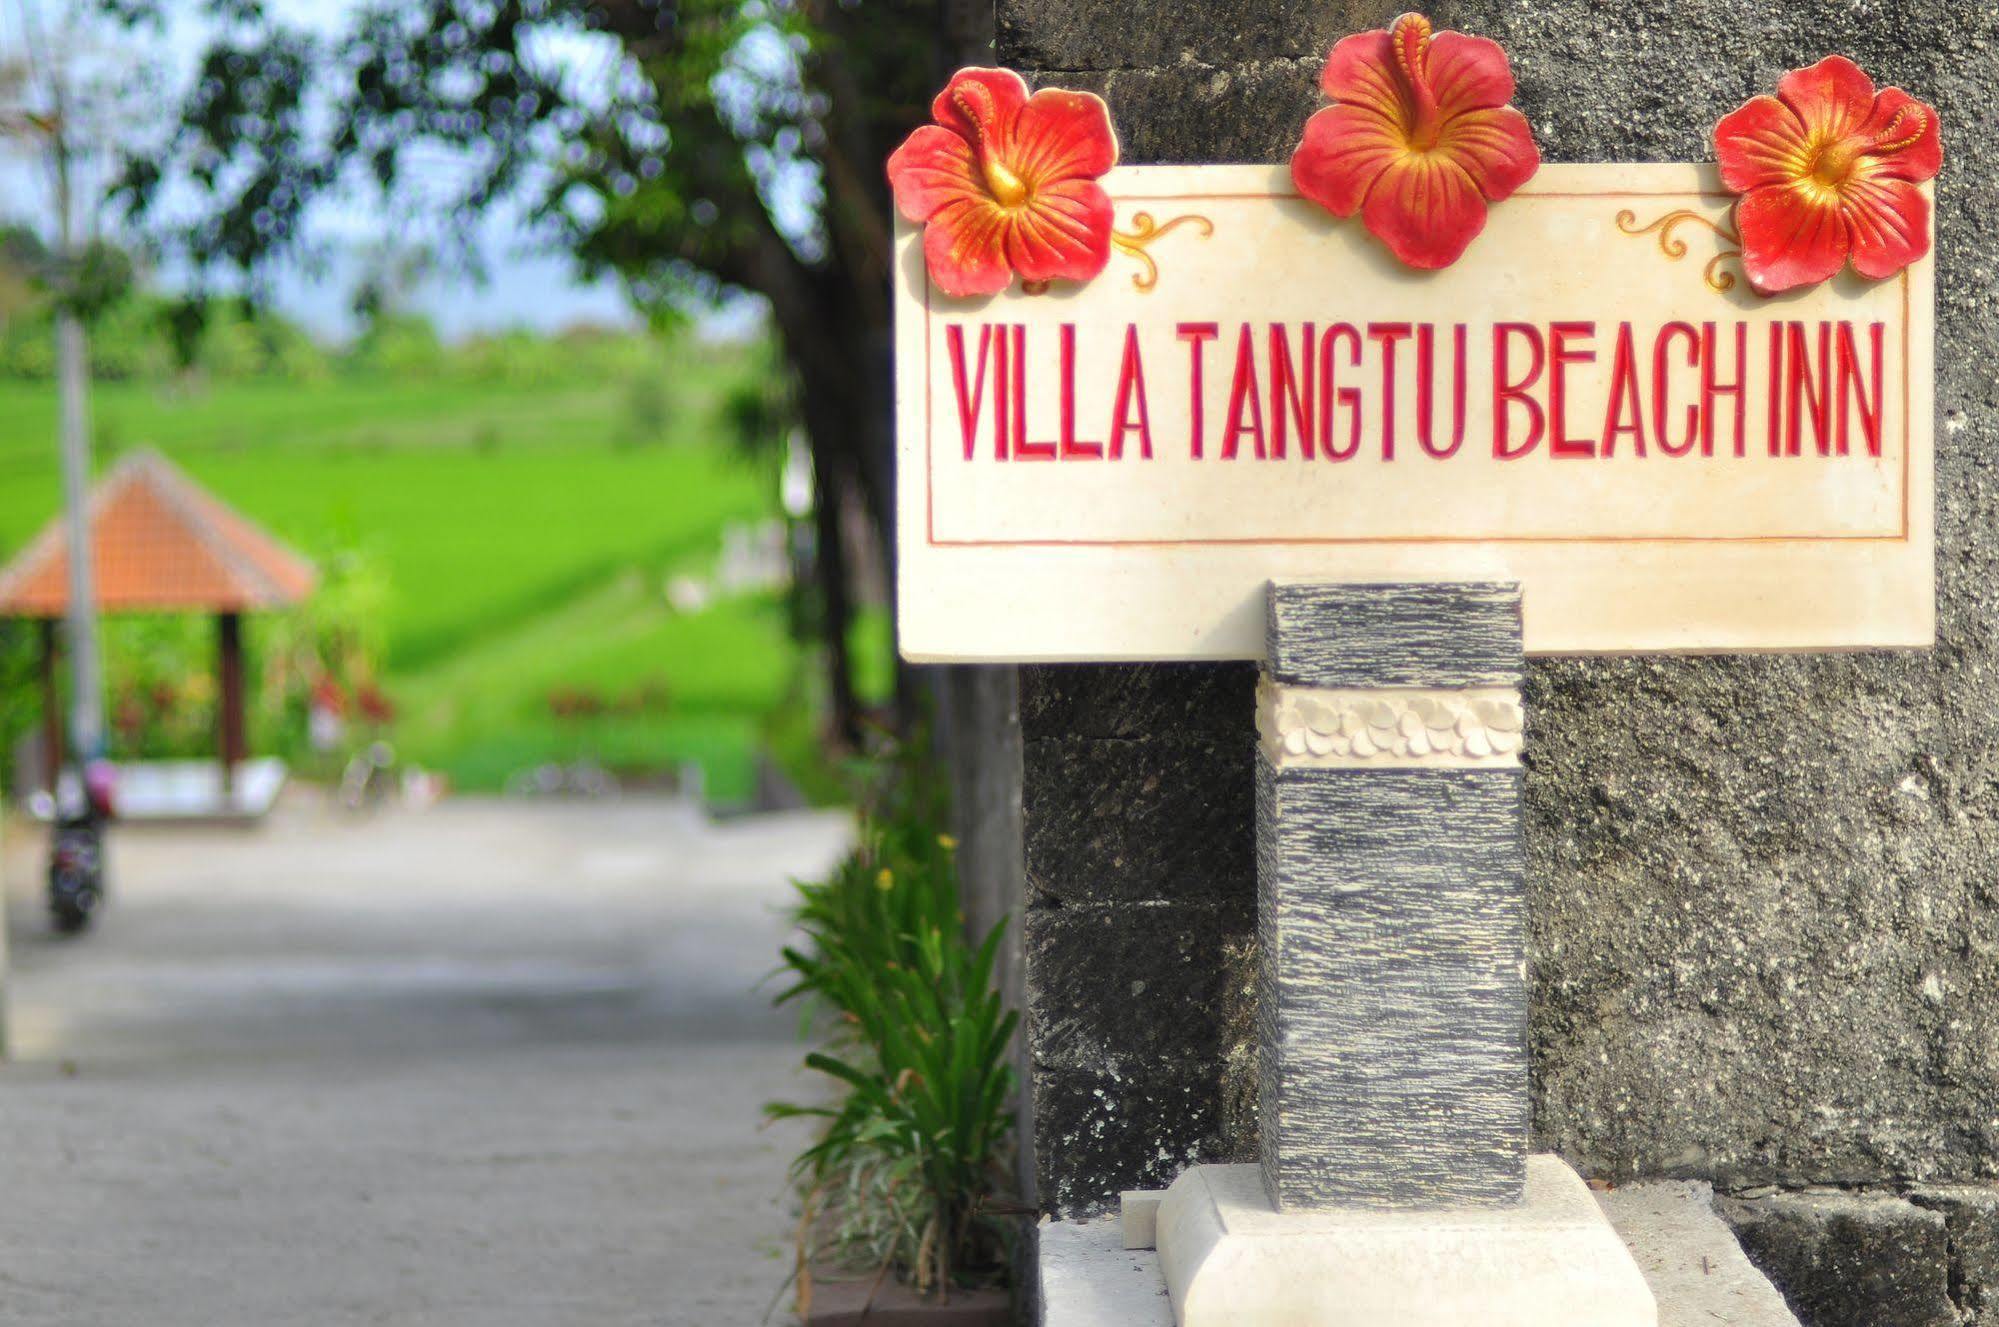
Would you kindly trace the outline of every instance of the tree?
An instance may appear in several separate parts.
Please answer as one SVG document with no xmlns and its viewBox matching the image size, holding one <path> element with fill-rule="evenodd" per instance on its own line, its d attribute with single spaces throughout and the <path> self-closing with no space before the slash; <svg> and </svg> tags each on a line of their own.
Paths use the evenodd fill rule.
<svg viewBox="0 0 1999 1327">
<path fill-rule="evenodd" d="M 962 0 L 365 0 L 338 35 L 320 36 L 274 17 L 256 0 L 208 0 L 218 29 L 168 136 L 129 161 L 123 195 L 196 267 L 250 275 L 309 244 L 307 210 L 324 195 L 361 186 L 410 199 L 448 150 L 454 178 L 437 209 L 460 225 L 497 204 L 520 206 L 589 273 L 616 273 L 643 308 L 665 314 L 743 290 L 762 296 L 784 354 L 799 419 L 811 446 L 821 500 L 833 508 L 859 501 L 892 563 L 893 483 L 889 196 L 881 166 L 956 65 L 976 56 L 989 34 L 990 7 Z M 851 739 L 859 717 L 845 666 L 846 621 L 828 620 L 836 728 Z M 168 0 L 107 0 L 129 23 L 161 23 Z M 193 216 L 171 221 L 162 201 L 178 179 L 203 200 Z M 845 613 L 842 586 L 825 600 Z"/>
</svg>

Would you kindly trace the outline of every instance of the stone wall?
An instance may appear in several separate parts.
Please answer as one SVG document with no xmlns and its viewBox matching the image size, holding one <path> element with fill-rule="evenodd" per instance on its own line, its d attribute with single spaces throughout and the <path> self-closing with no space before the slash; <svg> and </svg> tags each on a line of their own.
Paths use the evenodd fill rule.
<svg viewBox="0 0 1999 1327">
<path fill-rule="evenodd" d="M 1230 665 L 1028 667 L 1021 670 L 1026 903 L 1027 1025 L 1040 1198 L 1044 1209 L 1068 1214 L 1100 1207 L 1122 1188 L 1166 1182 L 1195 1160 L 1254 1159 L 1254 667 Z"/>
<path fill-rule="evenodd" d="M 1867 1247 L 1983 1323 L 1978 1273 L 1928 1195 L 1999 1173 L 1999 596 L 1992 522 L 1999 505 L 1999 144 L 1986 129 L 1999 99 L 1999 7 L 1937 0 L 1753 3 L 1749 0 L 1636 0 L 1611 9 L 1575 0 L 1437 4 L 1432 18 L 1506 43 L 1547 159 L 1705 160 L 1709 125 L 1785 71 L 1837 50 L 1940 107 L 1948 156 L 1939 187 L 1938 649 L 1929 653 L 1853 656 L 1540 661 L 1531 668 L 1527 788 L 1536 1140 L 1597 1177 L 1700 1176 L 1736 1192 L 1774 1189 L 1754 1228 L 1801 1230 L 1786 1271 L 1775 1238 L 1758 1245 L 1793 1291 L 1842 1259 L 1827 1231 L 1857 1229 L 1816 1186 L 1892 1189 L 1891 1209 L 1931 1234 Z M 1191 1159 L 1248 1158 L 1255 1142 L 1248 1052 L 1253 986 L 1249 667 L 1036 667 L 1022 671 L 1027 991 L 1041 1202 L 1055 1212 L 1101 1208 L 1121 1187 L 1164 1182 Z M 1129 161 L 1285 160 L 1311 110 L 1324 52 L 1340 34 L 1387 22 L 1396 6 L 1299 0 L 998 0 L 998 59 L 1039 80 L 1106 94 Z M 1883 1322 L 1818 1299 L 1814 1323 Z"/>
</svg>

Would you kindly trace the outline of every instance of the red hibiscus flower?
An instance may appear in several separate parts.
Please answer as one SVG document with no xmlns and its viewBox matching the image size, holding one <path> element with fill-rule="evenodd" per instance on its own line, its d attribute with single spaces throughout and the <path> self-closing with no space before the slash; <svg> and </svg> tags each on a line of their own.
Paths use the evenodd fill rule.
<svg viewBox="0 0 1999 1327">
<path fill-rule="evenodd" d="M 1290 164 L 1299 192 L 1342 218 L 1360 212 L 1363 222 L 1404 263 L 1420 269 L 1440 269 L 1456 261 L 1485 225 L 1488 204 L 1508 197 L 1535 173 L 1540 159 L 1525 116 L 1507 104 L 1516 87 L 1505 52 L 1491 40 L 1447 31 L 1433 35 L 1429 19 L 1411 12 L 1396 19 L 1390 30 L 1376 30 L 1344 38 L 1333 48 L 1322 76 L 1324 94 L 1335 103 L 1311 117 Z"/>
<path fill-rule="evenodd" d="M 1895 274 L 1929 252 L 1930 206 L 1916 184 L 1936 176 L 1943 160 L 1937 112 L 1894 86 L 1877 93 L 1869 77 L 1848 59 L 1834 55 L 1809 68 L 1788 73 L 1778 83 L 1778 95 L 1756 97 L 1718 122 L 1714 135 L 1724 185 L 1742 195 L 1735 209 L 1745 271 L 1752 286 L 1765 295 L 1828 280 L 1850 260 L 1860 274 L 1876 280 Z"/>
<path fill-rule="evenodd" d="M 932 105 L 934 124 L 917 129 L 890 157 L 887 169 L 898 209 L 910 222 L 925 225 L 924 249 L 927 268 L 940 289 L 949 296 L 991 295 L 1007 288 L 1016 274 L 1027 282 L 1094 278 L 1108 262 L 1113 218 L 1112 202 L 1097 180 L 1117 163 L 1118 148 L 1105 103 L 1088 93 L 1044 88 L 1030 97 L 1024 80 L 1009 70 L 972 68 L 959 71 Z"/>
</svg>

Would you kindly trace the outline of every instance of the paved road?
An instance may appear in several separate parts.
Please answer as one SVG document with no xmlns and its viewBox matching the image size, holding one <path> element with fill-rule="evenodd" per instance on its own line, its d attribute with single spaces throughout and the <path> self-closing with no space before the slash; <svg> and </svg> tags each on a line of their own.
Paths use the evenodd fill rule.
<svg viewBox="0 0 1999 1327">
<path fill-rule="evenodd" d="M 783 1168 L 795 1137 L 757 1129 L 759 1104 L 800 1090 L 791 1023 L 753 989 L 773 963 L 786 878 L 823 869 L 846 843 L 844 817 L 808 813 L 715 825 L 666 802 L 560 805 L 462 801 L 355 822 L 293 803 L 261 831 L 129 829 L 115 843 L 115 899 L 98 932 L 77 943 L 48 937 L 35 892 L 39 841 L 17 832 L 6 845 L 15 1064 L 0 1069 L 0 1324 L 75 1327 L 314 1327 L 366 1323 L 544 1327 L 608 1324 L 757 1324 L 789 1268 Z"/>
</svg>

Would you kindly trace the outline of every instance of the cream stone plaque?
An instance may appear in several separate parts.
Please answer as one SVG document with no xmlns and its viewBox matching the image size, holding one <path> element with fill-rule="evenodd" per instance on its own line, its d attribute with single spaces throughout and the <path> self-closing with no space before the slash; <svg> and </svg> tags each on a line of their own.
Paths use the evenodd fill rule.
<svg viewBox="0 0 1999 1327">
<path fill-rule="evenodd" d="M 1268 581 L 1520 581 L 1528 650 L 1541 653 L 1925 647 L 1933 642 L 1933 258 L 1877 283 L 1852 274 L 1778 297 L 1756 295 L 1735 268 L 1728 194 L 1710 166 L 1547 165 L 1503 204 L 1457 264 L 1433 273 L 1406 269 L 1361 229 L 1299 198 L 1281 166 L 1118 167 L 1102 180 L 1117 210 L 1112 263 L 1095 280 L 966 300 L 941 295 L 925 269 L 920 230 L 901 223 L 896 244 L 900 619 L 904 654 L 931 660 L 1229 659 L 1259 656 Z"/>
</svg>

